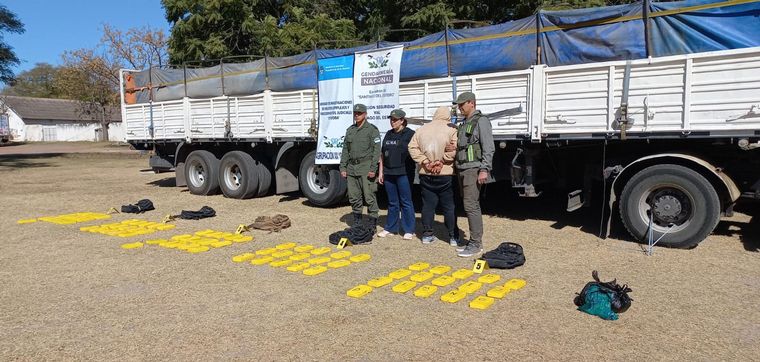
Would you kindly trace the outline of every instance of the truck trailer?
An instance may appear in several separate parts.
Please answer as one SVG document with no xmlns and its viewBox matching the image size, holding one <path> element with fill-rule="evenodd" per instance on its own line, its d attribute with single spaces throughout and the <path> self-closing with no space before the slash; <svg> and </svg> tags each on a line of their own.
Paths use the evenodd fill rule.
<svg viewBox="0 0 760 362">
<path fill-rule="evenodd" d="M 560 189 L 568 193 L 568 212 L 590 206 L 591 194 L 609 208 L 609 215 L 617 214 L 635 240 L 657 239 L 662 246 L 693 248 L 713 231 L 722 216 L 730 216 L 740 199 L 760 199 L 760 14 L 760 1 L 699 1 L 643 3 L 572 11 L 540 12 L 534 17 L 482 28 L 444 31 L 404 44 L 398 101 L 413 123 L 429 120 L 438 106 L 451 106 L 456 94 L 469 90 L 477 95 L 477 109 L 490 116 L 496 148 L 492 174 L 497 181 L 507 181 L 521 197 L 540 197 L 544 189 Z M 223 194 L 238 199 L 299 191 L 315 206 L 329 206 L 345 200 L 346 184 L 336 166 L 315 163 L 318 123 L 317 60 L 397 44 L 381 42 L 360 48 L 319 50 L 287 58 L 263 58 L 250 63 L 220 63 L 214 67 L 134 70 L 121 70 L 122 113 L 128 142 L 138 149 L 154 151 L 149 164 L 156 172 L 175 171 L 177 183 L 197 195 Z"/>
</svg>

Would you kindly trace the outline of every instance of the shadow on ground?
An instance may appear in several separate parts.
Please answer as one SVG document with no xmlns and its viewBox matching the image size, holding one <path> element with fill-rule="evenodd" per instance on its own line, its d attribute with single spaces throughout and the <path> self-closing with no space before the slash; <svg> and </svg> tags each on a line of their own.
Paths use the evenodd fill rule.
<svg viewBox="0 0 760 362">
<path fill-rule="evenodd" d="M 165 178 L 158 180 L 152 181 L 147 183 L 147 185 L 158 187 L 176 187 L 176 178 L 174 177 L 167 177 L 169 178 Z"/>
<path fill-rule="evenodd" d="M 57 154 L 22 155 L 24 156 L 16 155 L 0 155 L 0 168 L 15 169 L 37 167 L 35 168 L 48 167 L 57 167 L 57 166 L 45 161 L 39 161 L 42 159 L 47 159 L 53 157 L 59 157 L 63 155 L 59 153 Z"/>
<path fill-rule="evenodd" d="M 745 223 L 733 221 L 720 221 L 713 234 L 733 237 L 738 236 L 745 250 L 753 252 L 760 252 L 760 203 L 754 202 L 747 202 L 745 203 L 739 203 L 735 209 L 736 212 L 740 212 L 752 216 L 749 222 Z"/>
</svg>

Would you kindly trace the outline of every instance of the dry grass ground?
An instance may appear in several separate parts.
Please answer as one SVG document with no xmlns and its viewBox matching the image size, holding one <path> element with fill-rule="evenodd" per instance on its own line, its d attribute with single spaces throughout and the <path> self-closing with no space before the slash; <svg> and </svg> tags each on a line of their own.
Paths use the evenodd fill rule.
<svg viewBox="0 0 760 362">
<path fill-rule="evenodd" d="M 503 239 L 518 242 L 526 248 L 527 264 L 513 271 L 497 271 L 503 278 L 522 277 L 529 284 L 485 311 L 470 310 L 465 301 L 452 305 L 438 301 L 440 292 L 428 300 L 393 293 L 386 287 L 359 300 L 346 297 L 348 288 L 417 261 L 471 268 L 472 261 L 455 257 L 453 249 L 443 243 L 428 245 L 393 237 L 351 249 L 372 254 L 373 260 L 312 278 L 268 267 L 231 263 L 230 256 L 288 241 L 325 245 L 330 232 L 343 228 L 348 206 L 325 209 L 311 207 L 298 196 L 277 196 L 241 201 L 218 196 L 199 197 L 172 186 L 171 174 L 140 173 L 146 158 L 81 157 L 0 158 L 0 228 L 0 360 L 218 360 L 223 359 L 304 360 L 517 360 L 521 359 L 584 360 L 757 360 L 760 353 L 760 252 L 757 210 L 722 221 L 717 232 L 694 250 L 656 249 L 654 256 L 644 256 L 639 245 L 618 239 L 599 240 L 595 234 L 599 218 L 557 212 L 561 200 L 515 200 L 502 197 L 494 187 L 487 192 L 491 202 L 485 220 L 487 249 Z M 78 227 L 42 223 L 16 225 L 17 219 L 84 211 L 103 211 L 143 198 L 151 198 L 158 209 L 139 218 L 158 221 L 166 214 L 208 205 L 218 210 L 218 217 L 197 221 L 178 221 L 176 230 L 156 235 L 167 236 L 209 228 L 232 231 L 240 223 L 250 223 L 257 215 L 288 214 L 294 226 L 274 235 L 254 231 L 256 240 L 196 255 L 160 248 L 123 250 L 118 245 L 141 238 L 121 239 L 77 231 Z M 588 280 L 593 268 L 605 279 L 617 278 L 632 287 L 633 306 L 616 322 L 605 321 L 576 311 L 572 299 Z M 115 214 L 116 221 L 132 217 Z M 460 217 L 460 227 L 466 227 L 466 218 Z"/>
</svg>

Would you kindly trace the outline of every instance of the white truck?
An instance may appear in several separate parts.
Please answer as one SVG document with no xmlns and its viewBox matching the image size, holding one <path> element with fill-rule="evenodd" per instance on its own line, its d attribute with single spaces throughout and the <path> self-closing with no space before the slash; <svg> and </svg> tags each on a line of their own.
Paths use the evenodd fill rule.
<svg viewBox="0 0 760 362">
<path fill-rule="evenodd" d="M 477 108 L 490 115 L 496 147 L 493 175 L 499 181 L 507 181 L 523 197 L 539 197 L 543 188 L 558 188 L 568 191 L 568 212 L 588 205 L 592 191 L 619 216 L 631 235 L 638 240 L 661 239 L 659 245 L 684 248 L 694 247 L 714 230 L 721 216 L 730 214 L 739 198 L 760 198 L 760 47 L 551 67 L 539 63 L 523 70 L 444 77 L 401 82 L 399 104 L 411 119 L 430 119 L 437 106 L 451 106 L 454 94 L 470 90 L 477 95 Z M 149 163 L 154 170 L 175 170 L 178 187 L 186 185 L 192 194 L 207 195 L 221 191 L 226 197 L 241 198 L 300 190 L 314 205 L 327 206 L 344 200 L 346 185 L 335 165 L 315 165 L 318 96 L 315 88 L 280 92 L 268 90 L 255 94 L 201 98 L 187 96 L 174 100 L 127 104 L 122 86 L 122 118 L 125 123 L 127 140 L 137 148 L 155 151 Z M 133 71 L 124 70 L 122 79 Z"/>
</svg>

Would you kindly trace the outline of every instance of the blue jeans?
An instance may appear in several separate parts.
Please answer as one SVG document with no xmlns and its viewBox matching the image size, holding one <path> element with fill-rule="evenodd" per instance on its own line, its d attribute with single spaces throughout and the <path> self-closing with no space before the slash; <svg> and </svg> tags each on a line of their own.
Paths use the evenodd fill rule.
<svg viewBox="0 0 760 362">
<path fill-rule="evenodd" d="M 388 198 L 388 212 L 386 224 L 384 230 L 394 233 L 409 233 L 414 233 L 415 223 L 415 215 L 412 201 L 411 188 L 409 178 L 405 175 L 384 175 L 384 185 Z M 401 222 L 401 230 L 399 230 L 399 218 Z"/>
</svg>

